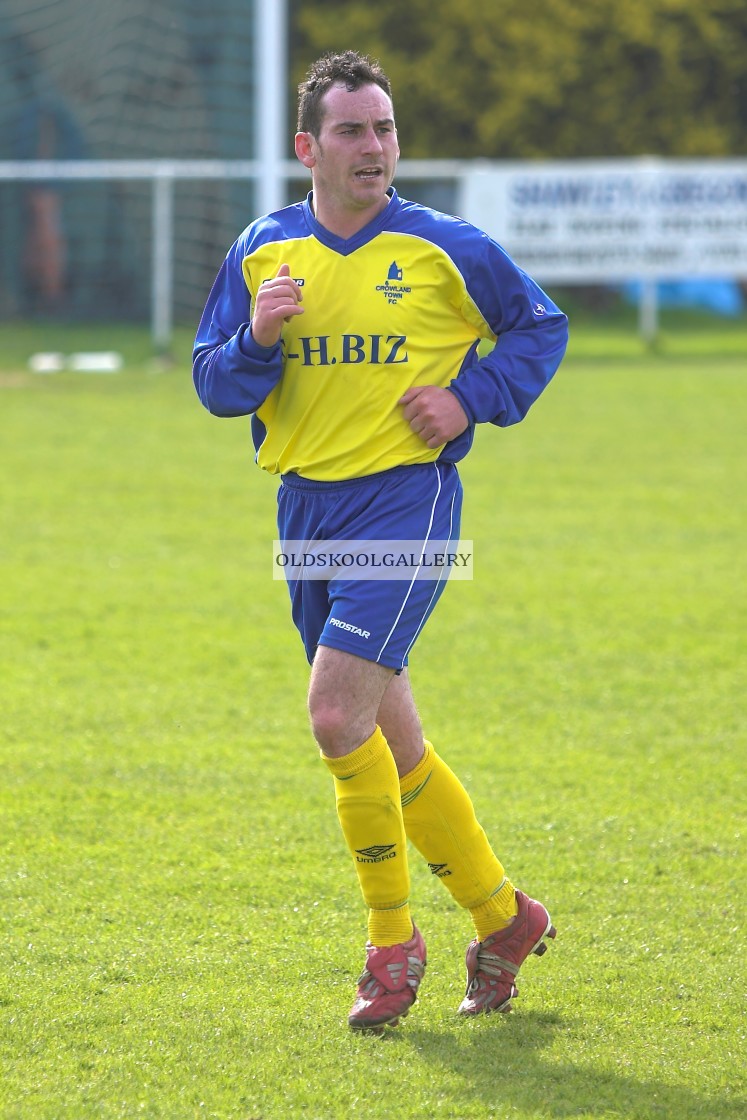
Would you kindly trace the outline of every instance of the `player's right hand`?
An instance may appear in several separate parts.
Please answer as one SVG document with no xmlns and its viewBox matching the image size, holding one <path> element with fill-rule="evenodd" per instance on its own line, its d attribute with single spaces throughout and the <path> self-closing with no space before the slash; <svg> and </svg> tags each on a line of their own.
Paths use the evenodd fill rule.
<svg viewBox="0 0 747 1120">
<path fill-rule="evenodd" d="M 251 332 L 254 339 L 260 346 L 271 347 L 277 343 L 281 335 L 283 323 L 288 321 L 292 316 L 302 314 L 304 309 L 300 305 L 303 298 L 301 289 L 291 276 L 289 264 L 283 263 L 275 277 L 262 283 L 256 296 L 251 323 Z"/>
</svg>

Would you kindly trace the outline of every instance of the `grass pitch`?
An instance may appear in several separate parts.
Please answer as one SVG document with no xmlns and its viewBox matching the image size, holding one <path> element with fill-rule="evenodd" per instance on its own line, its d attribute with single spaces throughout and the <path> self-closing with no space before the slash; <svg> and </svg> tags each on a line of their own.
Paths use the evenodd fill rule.
<svg viewBox="0 0 747 1120">
<path fill-rule="evenodd" d="M 463 536 L 475 541 L 475 581 L 450 587 L 415 651 L 411 673 L 428 735 L 463 778 L 513 881 L 546 902 L 560 933 L 546 956 L 526 962 L 515 1013 L 471 1023 L 457 1019 L 469 923 L 413 854 L 413 906 L 430 951 L 422 997 L 401 1029 L 382 1038 L 353 1038 L 344 1023 L 363 956 L 365 914 L 336 822 L 329 781 L 309 737 L 304 708 L 307 668 L 289 619 L 285 587 L 271 579 L 275 484 L 252 464 L 247 423 L 209 418 L 191 389 L 185 338 L 170 370 L 151 363 L 145 335 L 0 329 L 1 518 L 0 791 L 0 1116 L 5 1120 L 214 1117 L 223 1120 L 477 1120 L 510 1117 L 520 1120 L 742 1120 L 747 1114 L 745 1067 L 745 603 L 745 326 L 669 321 L 654 355 L 627 329 L 579 324 L 564 368 L 525 423 L 507 431 L 483 429 L 462 471 L 466 490 Z M 120 375 L 30 375 L 24 365 L 31 350 L 122 349 L 128 364 Z"/>
</svg>

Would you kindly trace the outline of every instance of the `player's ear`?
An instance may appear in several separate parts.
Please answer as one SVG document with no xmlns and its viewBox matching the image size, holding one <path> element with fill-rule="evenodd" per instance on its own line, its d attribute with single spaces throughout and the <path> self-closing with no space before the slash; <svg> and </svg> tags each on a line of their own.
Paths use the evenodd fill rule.
<svg viewBox="0 0 747 1120">
<path fill-rule="evenodd" d="M 295 152 L 298 159 L 305 167 L 310 168 L 314 166 L 316 162 L 314 151 L 314 143 L 312 134 L 307 132 L 298 132 L 295 137 Z"/>
</svg>

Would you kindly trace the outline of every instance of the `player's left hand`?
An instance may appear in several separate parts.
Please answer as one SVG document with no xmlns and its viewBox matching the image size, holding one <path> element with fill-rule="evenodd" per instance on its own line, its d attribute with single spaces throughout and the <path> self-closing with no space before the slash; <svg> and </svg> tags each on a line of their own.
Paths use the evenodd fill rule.
<svg viewBox="0 0 747 1120">
<path fill-rule="evenodd" d="M 441 446 L 460 435 L 469 425 L 468 418 L 456 396 L 447 389 L 434 386 L 415 386 L 406 391 L 398 403 L 403 406 L 403 415 L 413 431 L 432 449 Z"/>
</svg>

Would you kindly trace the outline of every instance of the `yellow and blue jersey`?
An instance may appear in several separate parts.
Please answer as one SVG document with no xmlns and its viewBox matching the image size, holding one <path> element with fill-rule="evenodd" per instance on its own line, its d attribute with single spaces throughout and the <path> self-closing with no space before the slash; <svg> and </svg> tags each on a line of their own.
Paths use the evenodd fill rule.
<svg viewBox="0 0 747 1120">
<path fill-rule="evenodd" d="M 494 241 L 469 223 L 403 199 L 391 188 L 389 205 L 348 241 L 333 235 L 315 219 L 310 197 L 250 224 L 228 252 L 203 313 L 195 343 L 193 373 L 198 395 L 207 409 L 218 416 L 250 415 L 258 465 L 267 471 L 325 481 L 362 477 L 401 466 L 441 460 L 456 462 L 469 450 L 475 423 L 490 422 L 505 426 L 521 420 L 559 366 L 567 343 L 567 317 Z M 431 450 L 409 427 L 398 401 L 409 387 L 427 385 L 448 388 L 457 396 L 471 422 L 467 431 L 445 446 Z M 262 282 L 275 276 L 285 262 L 302 289 L 304 313 L 284 324 L 280 344 L 266 349 L 256 344 L 250 332 L 252 305 Z M 484 358 L 477 356 L 481 339 L 497 343 Z"/>
</svg>

